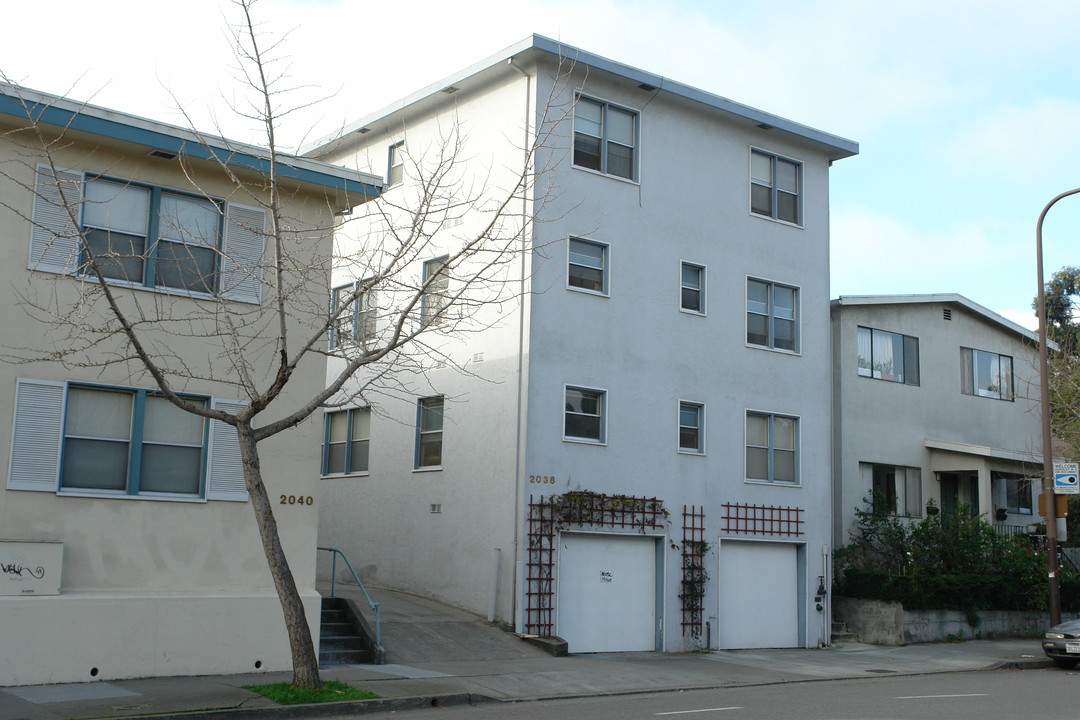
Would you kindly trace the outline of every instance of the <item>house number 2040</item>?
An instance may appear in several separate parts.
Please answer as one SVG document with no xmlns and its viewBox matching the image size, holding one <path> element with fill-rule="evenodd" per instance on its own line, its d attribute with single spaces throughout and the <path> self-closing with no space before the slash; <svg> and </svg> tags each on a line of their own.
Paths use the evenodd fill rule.
<svg viewBox="0 0 1080 720">
<path fill-rule="evenodd" d="M 280 504 L 286 505 L 297 505 L 295 504 L 313 506 L 314 501 L 312 496 L 304 496 L 288 495 L 282 494 L 280 497 Z"/>
</svg>

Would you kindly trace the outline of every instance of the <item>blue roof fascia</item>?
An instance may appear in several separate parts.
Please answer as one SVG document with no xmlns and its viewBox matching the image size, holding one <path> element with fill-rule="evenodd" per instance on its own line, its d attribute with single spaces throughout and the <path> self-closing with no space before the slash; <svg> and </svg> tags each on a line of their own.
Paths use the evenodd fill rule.
<svg viewBox="0 0 1080 720">
<path fill-rule="evenodd" d="M 54 104 L 21 100 L 0 92 L 0 113 L 49 125 L 67 128 L 91 134 L 141 145 L 190 157 L 218 162 L 229 166 L 265 173 L 269 172 L 271 163 L 269 158 L 229 148 L 227 144 L 214 144 L 195 135 L 190 139 L 118 121 L 60 107 Z M 340 191 L 361 194 L 374 198 L 380 196 L 380 186 L 330 173 L 293 165 L 280 158 L 276 166 L 278 175 L 303 182 Z"/>
</svg>

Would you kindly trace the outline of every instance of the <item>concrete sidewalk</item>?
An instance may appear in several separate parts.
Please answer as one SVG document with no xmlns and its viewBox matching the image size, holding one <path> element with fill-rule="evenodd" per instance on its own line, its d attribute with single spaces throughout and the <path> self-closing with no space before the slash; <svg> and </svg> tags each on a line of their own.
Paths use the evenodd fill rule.
<svg viewBox="0 0 1080 720">
<path fill-rule="evenodd" d="M 323 669 L 323 678 L 340 680 L 378 693 L 384 701 L 281 707 L 241 687 L 291 679 L 288 673 L 103 681 L 77 684 L 15 687 L 0 690 L 0 720 L 45 720 L 171 714 L 190 720 L 261 718 L 303 718 L 492 700 L 517 700 L 811 681 L 818 680 L 1014 668 L 1053 667 L 1041 652 L 1038 639 L 976 641 L 889 647 L 849 644 L 823 649 L 745 650 L 687 654 L 643 653 L 594 654 L 555 658 L 467 613 L 413 596 L 383 591 L 373 593 L 383 604 L 383 640 L 393 664 L 333 666 Z"/>
</svg>

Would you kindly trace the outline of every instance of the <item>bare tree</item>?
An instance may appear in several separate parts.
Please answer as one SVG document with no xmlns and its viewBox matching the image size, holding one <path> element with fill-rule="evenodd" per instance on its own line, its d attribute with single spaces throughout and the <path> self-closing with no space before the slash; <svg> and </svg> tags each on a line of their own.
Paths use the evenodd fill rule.
<svg viewBox="0 0 1080 720">
<path fill-rule="evenodd" d="M 279 94 L 262 43 L 265 39 L 251 15 L 253 0 L 235 0 L 242 17 L 235 36 L 244 79 L 256 100 L 244 113 L 265 128 L 265 166 L 256 172 L 237 168 L 231 153 L 244 150 L 208 140 L 200 148 L 230 180 L 234 198 L 263 211 L 266 225 L 244 227 L 265 245 L 260 265 L 246 267 L 229 251 L 183 235 L 191 232 L 177 216 L 172 235 L 180 236 L 169 258 L 156 257 L 162 273 L 172 269 L 192 302 L 181 309 L 169 294 L 134 293 L 124 284 L 130 265 L 144 262 L 149 252 L 86 223 L 86 212 L 105 207 L 125 185 L 100 182 L 93 193 L 82 193 L 66 176 L 57 154 L 73 145 L 67 128 L 46 122 L 39 106 L 24 100 L 27 124 L 5 137 L 25 148 L 26 166 L 38 161 L 49 170 L 33 184 L 24 174 L 0 171 L 63 215 L 63 233 L 32 218 L 20 203 L 0 201 L 9 210 L 78 249 L 76 280 L 61 278 L 21 290 L 20 305 L 50 332 L 48 346 L 8 348 L 7 360 L 17 362 L 58 362 L 69 368 L 124 368 L 133 378 L 147 378 L 175 408 L 234 428 L 240 444 L 244 482 L 288 630 L 295 687 L 320 686 L 317 660 L 304 609 L 280 539 L 260 460 L 260 443 L 299 424 L 321 408 L 338 406 L 375 387 L 393 393 L 409 374 L 421 376 L 432 363 L 448 361 L 445 344 L 460 334 L 485 329 L 481 310 L 494 304 L 517 301 L 533 220 L 521 208 L 536 208 L 537 152 L 558 122 L 544 120 L 528 131 L 531 141 L 522 150 L 522 167 L 498 175 L 510 183 L 472 180 L 462 171 L 464 134 L 459 125 L 446 128 L 441 142 L 412 153 L 406 164 L 412 190 L 395 203 L 382 199 L 355 208 L 352 219 L 363 219 L 364 234 L 330 251 L 325 240 L 332 228 L 310 220 L 330 217 L 327 207 L 296 208 L 301 196 L 280 171 L 296 159 L 278 150 Z M 193 402 L 184 389 L 203 381 L 230 385 L 243 402 L 230 409 Z M 328 355 L 335 357 L 325 386 L 298 399 L 285 391 L 301 368 L 325 367 Z M 205 187 L 207 167 L 183 155 L 179 159 L 193 188 Z M 260 303 L 236 303 L 235 285 L 258 282 Z M 332 267 L 359 280 L 331 295 L 327 283 Z M 416 270 L 437 241 L 441 262 L 422 275 Z M 224 214 L 219 204 L 207 203 L 214 213 Z M 177 350 L 180 340 L 194 351 Z"/>
</svg>

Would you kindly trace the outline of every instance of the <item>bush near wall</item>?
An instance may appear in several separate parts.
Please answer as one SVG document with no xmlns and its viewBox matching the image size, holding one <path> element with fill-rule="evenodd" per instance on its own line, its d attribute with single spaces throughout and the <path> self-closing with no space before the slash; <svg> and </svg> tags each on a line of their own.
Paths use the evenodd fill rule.
<svg viewBox="0 0 1080 720">
<path fill-rule="evenodd" d="M 1046 554 L 1024 537 L 998 535 L 981 516 L 973 515 L 968 507 L 962 506 L 952 513 L 932 513 L 920 520 L 896 517 L 888 513 L 887 506 L 879 497 L 868 500 L 868 510 L 857 510 L 855 527 L 848 547 L 838 551 L 834 590 L 839 596 L 900 602 L 907 609 L 962 610 L 970 613 L 977 610 L 1041 610 L 1047 608 Z M 1080 610 L 1080 577 L 1064 569 L 1060 577 L 1063 610 Z"/>
</svg>

